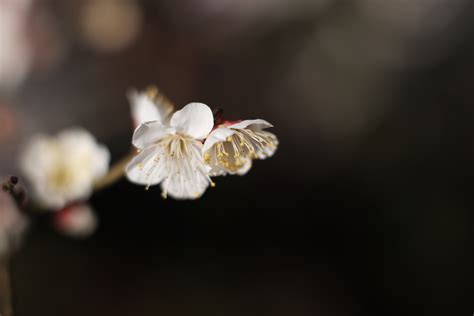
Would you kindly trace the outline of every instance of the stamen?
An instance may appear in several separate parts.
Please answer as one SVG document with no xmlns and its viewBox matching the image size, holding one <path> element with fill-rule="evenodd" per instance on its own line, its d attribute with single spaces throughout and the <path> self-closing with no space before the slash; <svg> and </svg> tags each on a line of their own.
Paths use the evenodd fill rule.
<svg viewBox="0 0 474 316">
<path fill-rule="evenodd" d="M 166 199 L 170 188 L 170 193 L 179 196 L 186 196 L 190 194 L 195 190 L 201 196 L 202 182 L 205 177 L 211 187 L 216 186 L 209 177 L 203 160 L 204 158 L 201 151 L 202 143 L 179 134 L 175 134 L 156 142 L 160 149 L 158 154 L 154 157 L 150 157 L 151 162 L 144 162 L 144 167 L 147 171 L 146 177 L 150 179 L 150 183 L 154 183 L 162 177 L 166 177 L 162 181 L 162 198 Z M 222 149 L 222 156 L 228 155 L 223 146 Z M 211 159 L 209 153 L 206 159 Z"/>
<path fill-rule="evenodd" d="M 266 158 L 275 149 L 278 143 L 274 135 L 264 131 L 255 131 L 248 129 L 243 129 L 241 130 L 234 130 L 234 134 L 226 138 L 227 139 L 214 145 L 213 149 L 205 153 L 204 158 L 206 163 L 212 166 L 217 170 L 222 169 L 229 171 L 227 172 L 235 173 L 247 163 L 249 159 Z"/>
</svg>

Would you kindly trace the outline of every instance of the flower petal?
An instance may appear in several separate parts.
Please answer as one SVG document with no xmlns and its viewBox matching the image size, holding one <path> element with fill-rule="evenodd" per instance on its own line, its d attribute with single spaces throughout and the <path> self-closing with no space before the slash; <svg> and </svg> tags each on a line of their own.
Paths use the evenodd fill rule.
<svg viewBox="0 0 474 316">
<path fill-rule="evenodd" d="M 98 143 L 97 142 L 93 135 L 83 128 L 76 127 L 67 129 L 59 133 L 57 137 L 58 144 L 60 147 L 62 157 L 60 158 L 63 162 L 68 159 L 69 168 L 74 168 L 81 164 L 82 168 L 81 172 L 84 176 L 86 172 L 85 170 L 87 166 L 87 175 L 94 181 L 106 174 L 109 168 L 110 158 L 110 153 L 107 147 Z"/>
<path fill-rule="evenodd" d="M 138 125 L 147 122 L 154 121 L 158 121 L 164 124 L 169 116 L 173 111 L 173 106 L 157 89 L 151 89 L 144 92 L 140 92 L 133 90 L 128 93 L 128 97 L 130 102 L 132 115 L 135 124 Z"/>
<path fill-rule="evenodd" d="M 255 119 L 251 120 L 244 120 L 235 124 L 226 127 L 236 129 L 242 129 L 246 128 L 251 129 L 256 129 L 260 130 L 273 127 L 273 125 L 266 121 L 261 119 Z"/>
<path fill-rule="evenodd" d="M 279 142 L 276 136 L 272 133 L 265 131 L 261 131 L 257 133 L 261 137 L 266 140 L 266 145 L 259 147 L 256 143 L 255 145 L 256 151 L 256 155 L 258 159 L 265 159 L 273 156 L 277 149 L 279 144 Z"/>
<path fill-rule="evenodd" d="M 186 157 L 182 157 L 182 159 L 173 159 L 168 162 L 167 176 L 161 184 L 164 197 L 169 196 L 179 200 L 188 199 L 197 199 L 203 194 L 211 182 L 208 174 L 209 169 L 204 163 L 202 156 L 202 144 L 198 141 L 194 140 L 186 145 Z"/>
<path fill-rule="evenodd" d="M 21 155 L 20 160 L 20 166 L 23 173 L 31 182 L 31 179 L 35 179 L 42 176 L 45 169 L 50 167 L 53 159 L 52 159 L 43 153 L 51 153 L 52 142 L 47 136 L 43 135 L 37 135 L 30 140 L 24 148 Z"/>
<path fill-rule="evenodd" d="M 209 186 L 208 178 L 201 174 L 199 174 L 194 177 L 192 182 L 183 182 L 177 177 L 171 177 L 166 180 L 162 182 L 162 187 L 163 191 L 166 184 L 167 194 L 177 200 L 194 199 L 200 198 Z"/>
<path fill-rule="evenodd" d="M 162 146 L 156 145 L 148 148 L 143 151 L 134 158 L 129 164 L 126 169 L 126 175 L 129 181 L 137 184 L 150 186 L 155 185 L 161 182 L 166 176 L 166 170 L 157 158 L 161 157 L 162 151 Z"/>
<path fill-rule="evenodd" d="M 158 121 L 148 122 L 142 124 L 135 130 L 132 141 L 132 144 L 139 149 L 143 149 L 151 145 L 155 144 L 155 143 L 168 135 L 175 133 L 175 129 L 167 127 L 163 125 Z"/>
<path fill-rule="evenodd" d="M 135 125 L 139 125 L 146 122 L 153 121 L 158 121 L 162 122 L 162 118 L 158 109 L 149 97 L 144 93 L 140 93 L 134 90 L 128 93 L 128 97 L 130 104 L 132 117 Z"/>
<path fill-rule="evenodd" d="M 204 139 L 211 132 L 214 125 L 214 120 L 212 112 L 210 108 L 206 105 L 202 103 L 190 103 L 183 108 L 179 111 L 175 112 L 172 117 L 170 123 L 171 126 L 176 128 L 177 131 L 191 137 L 195 139 Z"/>
<path fill-rule="evenodd" d="M 220 127 L 222 128 L 218 128 L 211 132 L 204 143 L 203 152 L 204 153 L 210 149 L 214 145 L 219 142 L 227 141 L 225 140 L 236 132 L 231 129 L 224 127 Z"/>
<path fill-rule="evenodd" d="M 242 176 L 248 173 L 249 170 L 251 169 L 252 165 L 253 164 L 251 159 L 247 159 L 243 166 L 236 172 L 236 174 Z"/>
</svg>

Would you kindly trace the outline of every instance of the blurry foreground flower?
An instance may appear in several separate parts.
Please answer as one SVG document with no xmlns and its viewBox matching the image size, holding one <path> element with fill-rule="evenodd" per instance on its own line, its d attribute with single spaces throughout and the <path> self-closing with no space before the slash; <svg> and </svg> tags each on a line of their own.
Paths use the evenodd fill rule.
<svg viewBox="0 0 474 316">
<path fill-rule="evenodd" d="M 30 68 L 32 53 L 30 49 L 30 45 L 27 38 L 26 29 L 30 1 L 2 0 L 0 3 L 0 41 L 1 45 L 0 54 L 0 88 L 13 88 L 23 80 Z"/>
<path fill-rule="evenodd" d="M 13 250 L 17 247 L 23 233 L 27 227 L 27 220 L 20 212 L 14 200 L 9 193 L 5 192 L 0 189 L 0 257 Z"/>
<path fill-rule="evenodd" d="M 202 155 L 203 141 L 212 130 L 214 123 L 212 111 L 207 105 L 200 103 L 191 103 L 173 114 L 168 124 L 157 121 L 144 123 L 137 128 L 134 134 L 132 144 L 141 151 L 128 166 L 126 172 L 128 179 L 133 182 L 147 187 L 161 183 L 163 197 L 165 198 L 169 195 L 177 199 L 194 199 L 200 197 L 210 184 L 214 185 L 208 174 L 208 167 L 204 162 Z"/>
<path fill-rule="evenodd" d="M 27 146 L 21 157 L 21 167 L 24 174 L 30 183 L 33 197 L 42 207 L 54 210 L 58 210 L 73 202 L 86 199 L 92 194 L 94 183 L 108 172 L 110 156 L 106 147 L 97 143 L 94 137 L 84 129 L 68 129 L 55 136 L 48 136 L 40 135 L 33 139 Z"/>
<path fill-rule="evenodd" d="M 86 238 L 92 235 L 96 230 L 98 226 L 98 221 L 97 217 L 89 205 L 85 204 L 80 204 L 68 207 L 58 212 L 54 212 L 54 225 L 58 231 L 68 236 L 75 238 Z"/>
<path fill-rule="evenodd" d="M 140 125 L 140 124 L 152 121 L 158 121 L 164 124 L 169 122 L 170 116 L 174 109 L 173 104 L 162 94 L 161 94 L 157 88 L 151 87 L 144 92 L 140 92 L 133 90 L 128 94 L 128 96 L 130 103 L 132 117 L 135 127 Z"/>
<path fill-rule="evenodd" d="M 255 120 L 246 120 L 235 123 L 227 122 L 218 126 L 206 139 L 203 150 L 205 162 L 211 167 L 210 176 L 217 176 L 231 174 L 235 174 L 242 175 L 248 172 L 252 165 L 252 159 L 264 159 L 272 156 L 275 152 L 278 145 L 278 141 L 275 135 L 263 130 L 274 126 L 266 121 L 259 119 Z"/>
</svg>

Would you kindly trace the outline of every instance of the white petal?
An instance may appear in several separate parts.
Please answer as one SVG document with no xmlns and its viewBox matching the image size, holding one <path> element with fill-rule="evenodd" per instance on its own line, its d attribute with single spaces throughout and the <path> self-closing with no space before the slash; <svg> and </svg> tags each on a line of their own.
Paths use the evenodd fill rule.
<svg viewBox="0 0 474 316">
<path fill-rule="evenodd" d="M 176 199 L 197 199 L 203 194 L 211 182 L 208 174 L 209 169 L 204 163 L 202 156 L 202 143 L 194 140 L 187 143 L 186 155 L 179 158 L 172 159 L 168 161 L 167 176 L 161 184 L 162 190 L 164 196 L 170 196 Z"/>
<path fill-rule="evenodd" d="M 58 133 L 57 138 L 59 142 L 64 145 L 69 146 L 72 148 L 76 147 L 76 145 L 80 144 L 80 146 L 90 146 L 91 144 L 95 144 L 95 138 L 86 130 L 82 128 L 78 127 L 72 127 L 74 128 L 69 128 Z"/>
<path fill-rule="evenodd" d="M 21 155 L 20 161 L 20 165 L 21 169 L 25 176 L 31 180 L 32 178 L 36 178 L 42 175 L 44 170 L 48 168 L 52 164 L 52 159 L 45 154 L 52 152 L 48 149 L 52 146 L 51 140 L 47 136 L 43 135 L 37 135 L 28 142 L 24 148 Z"/>
<path fill-rule="evenodd" d="M 158 109 L 146 93 L 140 93 L 134 90 L 129 93 L 128 96 L 131 108 L 132 117 L 134 122 L 137 126 L 143 123 L 153 121 L 157 121 L 162 122 L 162 118 Z"/>
<path fill-rule="evenodd" d="M 214 120 L 212 112 L 210 108 L 206 105 L 202 103 L 190 103 L 183 108 L 179 111 L 175 112 L 172 117 L 170 123 L 171 126 L 176 128 L 177 132 L 187 135 L 196 139 L 204 139 L 211 132 L 214 125 Z"/>
<path fill-rule="evenodd" d="M 154 144 L 158 141 L 167 136 L 175 133 L 175 129 L 167 127 L 156 121 L 153 122 L 147 122 L 140 125 L 135 131 L 133 136 L 132 143 L 136 148 L 143 149 Z"/>
<path fill-rule="evenodd" d="M 259 149 L 261 150 L 257 150 L 257 155 L 259 159 L 265 159 L 273 156 L 277 149 L 279 144 L 279 142 L 276 136 L 272 133 L 265 131 L 261 131 L 259 135 L 263 136 L 272 142 L 274 144 L 271 146 L 264 146 Z"/>
<path fill-rule="evenodd" d="M 243 166 L 236 172 L 236 174 L 242 176 L 246 174 L 251 169 L 252 165 L 252 161 L 251 159 L 247 159 L 247 160 Z"/>
<path fill-rule="evenodd" d="M 209 186 L 209 181 L 207 176 L 198 172 L 199 173 L 194 174 L 192 178 L 184 182 L 182 178 L 173 176 L 167 179 L 162 182 L 162 190 L 167 192 L 167 195 L 175 199 L 181 200 L 188 199 L 195 199 L 200 198 Z"/>
<path fill-rule="evenodd" d="M 226 127 L 236 129 L 242 129 L 246 128 L 251 129 L 257 129 L 259 130 L 268 128 L 273 127 L 273 125 L 266 121 L 261 119 L 255 119 L 251 120 L 244 120 L 235 124 Z"/>
<path fill-rule="evenodd" d="M 94 161 L 93 168 L 93 177 L 95 181 L 101 177 L 106 175 L 109 169 L 110 161 L 111 157 L 110 156 L 110 152 L 107 147 L 103 146 L 98 146 L 95 151 L 94 155 L 92 159 Z"/>
<path fill-rule="evenodd" d="M 107 147 L 99 144 L 97 142 L 93 135 L 83 128 L 71 128 L 58 133 L 58 145 L 60 146 L 61 154 L 61 160 L 68 164 L 69 168 L 78 168 L 82 169 L 80 172 L 84 174 L 87 172 L 87 174 L 93 181 L 105 175 L 108 171 L 110 160 L 110 153 Z"/>
<path fill-rule="evenodd" d="M 234 131 L 230 129 L 225 127 L 220 127 L 222 128 L 218 128 L 211 132 L 204 143 L 203 152 L 204 153 L 210 149 L 214 145 L 219 142 L 226 141 L 227 138 L 231 136 L 235 133 Z"/>
<path fill-rule="evenodd" d="M 134 158 L 129 164 L 126 169 L 126 175 L 129 180 L 134 183 L 148 186 L 155 185 L 161 182 L 166 176 L 167 169 L 166 171 L 163 165 L 163 161 L 158 160 L 162 154 L 162 146 L 156 145 L 148 148 L 143 151 Z"/>
<path fill-rule="evenodd" d="M 174 108 L 172 104 L 157 90 L 152 89 L 144 92 L 138 92 L 133 90 L 127 94 L 131 105 L 132 116 L 136 125 L 152 121 L 158 121 L 164 124 L 168 122 L 167 121 Z"/>
</svg>

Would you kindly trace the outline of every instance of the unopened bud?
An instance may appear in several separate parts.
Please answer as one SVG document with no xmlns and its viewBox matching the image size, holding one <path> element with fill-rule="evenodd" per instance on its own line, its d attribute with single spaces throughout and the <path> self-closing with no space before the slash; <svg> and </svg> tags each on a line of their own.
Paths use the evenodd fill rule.
<svg viewBox="0 0 474 316">
<path fill-rule="evenodd" d="M 54 214 L 54 226 L 62 233 L 70 237 L 76 238 L 80 239 L 90 237 L 96 230 L 98 225 L 98 221 L 97 217 L 90 206 L 86 204 L 80 204 L 71 206 L 59 211 Z"/>
</svg>

